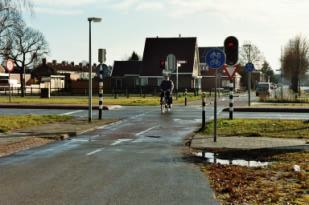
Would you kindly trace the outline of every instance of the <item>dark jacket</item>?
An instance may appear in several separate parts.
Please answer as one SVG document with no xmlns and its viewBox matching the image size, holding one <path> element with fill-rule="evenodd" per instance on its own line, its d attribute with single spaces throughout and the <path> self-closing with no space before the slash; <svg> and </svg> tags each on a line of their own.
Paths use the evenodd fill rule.
<svg viewBox="0 0 309 205">
<path fill-rule="evenodd" d="M 169 80 L 164 80 L 162 81 L 160 86 L 161 90 L 165 90 L 163 91 L 170 90 L 172 92 L 174 88 L 174 86 L 173 81 Z"/>
</svg>

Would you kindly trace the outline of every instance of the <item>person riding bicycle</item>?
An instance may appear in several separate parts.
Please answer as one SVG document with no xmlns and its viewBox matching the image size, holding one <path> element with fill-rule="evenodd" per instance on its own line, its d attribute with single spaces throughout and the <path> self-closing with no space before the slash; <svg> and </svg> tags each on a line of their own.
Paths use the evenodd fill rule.
<svg viewBox="0 0 309 205">
<path fill-rule="evenodd" d="M 161 98 L 160 102 L 162 102 L 162 98 L 164 97 L 164 92 L 165 92 L 169 100 L 167 103 L 169 104 L 169 108 L 173 107 L 172 106 L 173 101 L 172 97 L 172 93 L 174 88 L 174 84 L 172 80 L 169 79 L 169 75 L 167 74 L 164 75 L 164 80 L 162 81 L 160 86 L 161 94 L 160 96 Z"/>
</svg>

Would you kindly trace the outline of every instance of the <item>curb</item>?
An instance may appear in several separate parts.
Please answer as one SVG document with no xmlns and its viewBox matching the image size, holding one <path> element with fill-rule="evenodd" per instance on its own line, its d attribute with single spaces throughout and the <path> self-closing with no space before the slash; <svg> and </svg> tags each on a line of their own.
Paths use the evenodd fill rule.
<svg viewBox="0 0 309 205">
<path fill-rule="evenodd" d="M 300 113 L 309 113 L 309 108 L 268 108 L 270 107 L 266 108 L 255 107 L 257 108 L 249 107 L 235 107 L 234 110 L 236 112 L 283 112 Z M 223 111 L 225 112 L 229 112 L 229 108 L 224 108 Z"/>
<path fill-rule="evenodd" d="M 54 104 L 48 104 L 44 105 L 40 104 L 0 104 L 0 108 L 8 108 L 25 109 L 64 109 L 68 110 L 75 109 L 86 110 L 88 109 L 88 105 L 72 105 Z M 103 106 L 103 110 L 109 110 L 109 106 Z M 99 108 L 99 106 L 94 106 L 92 107 L 94 110 L 98 110 Z"/>
</svg>

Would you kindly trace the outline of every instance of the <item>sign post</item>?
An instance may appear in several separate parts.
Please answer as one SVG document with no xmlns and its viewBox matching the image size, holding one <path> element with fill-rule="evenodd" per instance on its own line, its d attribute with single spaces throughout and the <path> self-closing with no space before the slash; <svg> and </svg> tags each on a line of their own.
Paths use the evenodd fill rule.
<svg viewBox="0 0 309 205">
<path fill-rule="evenodd" d="M 227 74 L 230 81 L 229 88 L 229 101 L 230 99 L 229 106 L 229 119 L 232 120 L 233 120 L 233 111 L 234 111 L 233 107 L 234 101 L 233 96 L 234 98 L 233 94 L 234 86 L 234 78 L 236 71 L 237 67 L 235 66 L 225 65 L 224 67 L 226 74 Z"/>
<path fill-rule="evenodd" d="M 6 63 L 6 66 L 9 73 L 9 81 L 8 79 L 9 87 L 9 101 L 11 104 L 11 89 L 10 78 L 10 74 L 11 72 L 14 68 L 14 64 L 13 60 L 9 59 L 8 59 Z"/>
<path fill-rule="evenodd" d="M 247 72 L 248 76 L 248 106 L 251 106 L 251 74 L 253 70 L 254 72 L 255 67 L 254 69 L 254 64 L 253 64 L 249 62 L 249 64 L 248 62 L 245 66 L 245 71 Z"/>
<path fill-rule="evenodd" d="M 206 63 L 210 69 L 214 69 L 216 70 L 215 83 L 215 91 L 214 108 L 214 142 L 218 141 L 217 140 L 217 79 L 218 69 L 222 67 L 224 65 L 225 61 L 225 54 L 222 50 L 215 48 L 214 49 L 210 49 L 206 55 L 205 59 Z"/>
<path fill-rule="evenodd" d="M 99 64 L 96 69 L 97 75 L 99 79 L 99 120 L 103 119 L 102 118 L 103 104 L 103 82 L 104 78 L 108 77 L 110 76 L 110 72 L 107 65 L 103 64 Z"/>
</svg>

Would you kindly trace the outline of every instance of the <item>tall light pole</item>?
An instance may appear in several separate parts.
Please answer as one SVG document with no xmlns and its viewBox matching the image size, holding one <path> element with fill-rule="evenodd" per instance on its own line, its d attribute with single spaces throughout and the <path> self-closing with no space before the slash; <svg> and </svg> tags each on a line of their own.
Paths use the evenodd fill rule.
<svg viewBox="0 0 309 205">
<path fill-rule="evenodd" d="M 94 17 L 90 17 L 88 18 L 89 26 L 89 82 L 88 99 L 88 121 L 91 122 L 92 120 L 92 70 L 91 53 L 91 22 L 101 22 L 102 19 L 100 18 Z"/>
</svg>

